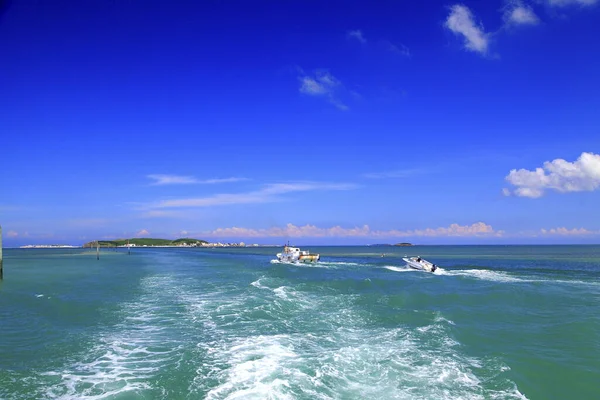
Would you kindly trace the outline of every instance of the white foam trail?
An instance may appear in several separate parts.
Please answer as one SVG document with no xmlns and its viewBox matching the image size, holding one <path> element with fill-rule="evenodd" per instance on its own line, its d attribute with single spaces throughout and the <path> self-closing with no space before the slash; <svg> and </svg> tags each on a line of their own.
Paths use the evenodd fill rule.
<svg viewBox="0 0 600 400">
<path fill-rule="evenodd" d="M 270 263 L 273 264 L 292 265 L 297 267 L 310 268 L 319 268 L 328 269 L 334 267 L 338 264 L 333 263 L 317 262 L 291 262 L 276 260 L 270 260 Z"/>
<path fill-rule="evenodd" d="M 363 264 L 352 262 L 343 262 L 325 261 L 319 261 L 319 264 L 337 265 L 344 266 L 364 266 L 367 264 Z"/>
<path fill-rule="evenodd" d="M 392 271 L 399 272 L 418 272 L 417 270 L 412 268 L 406 267 L 387 266 L 382 267 L 384 268 Z"/>
<path fill-rule="evenodd" d="M 231 367 L 218 373 L 223 383 L 214 388 L 207 393 L 206 399 L 233 399 L 240 398 L 275 399 L 295 399 L 289 391 L 291 379 L 297 379 L 296 375 L 303 375 L 296 371 L 283 367 L 298 361 L 299 357 L 294 351 L 293 346 L 286 335 L 277 335 L 275 336 L 260 336 L 241 339 L 222 350 L 221 356 L 225 358 Z"/>
<path fill-rule="evenodd" d="M 264 278 L 260 278 L 257 280 L 252 282 L 251 285 L 259 289 L 269 289 L 268 287 L 261 284 L 260 280 Z"/>
<path fill-rule="evenodd" d="M 44 294 L 39 294 L 35 295 L 37 298 L 40 298 L 44 296 Z"/>
<path fill-rule="evenodd" d="M 491 281 L 502 282 L 524 282 L 523 279 L 512 276 L 505 272 L 501 271 L 496 271 L 481 269 L 457 270 L 446 270 L 440 269 L 435 271 L 435 274 L 439 275 L 454 276 L 462 276 L 474 278 Z"/>
<path fill-rule="evenodd" d="M 151 277 L 142 282 L 147 292 L 141 299 L 125 305 L 123 311 L 126 316 L 123 322 L 106 333 L 100 332 L 93 347 L 80 357 L 78 361 L 61 371 L 48 372 L 44 375 L 59 377 L 61 381 L 47 389 L 46 397 L 62 399 L 104 399 L 122 395 L 126 393 L 139 393 L 152 388 L 147 382 L 166 366 L 175 363 L 182 348 L 182 343 L 170 336 L 167 327 L 171 324 L 184 323 L 164 309 L 164 304 L 169 304 L 160 296 L 175 297 L 177 292 L 177 282 L 161 277 Z"/>
<path fill-rule="evenodd" d="M 581 285 L 596 286 L 600 286 L 600 282 L 595 281 L 566 280 L 528 277 L 516 277 L 506 272 L 481 269 L 455 270 L 446 270 L 439 268 L 433 273 L 437 275 L 456 276 L 461 276 L 496 282 L 517 283 L 535 283 L 558 284 Z"/>
<path fill-rule="evenodd" d="M 452 399 L 524 399 L 514 384 L 499 373 L 509 367 L 496 360 L 488 360 L 467 356 L 450 332 L 454 323 L 438 312 L 430 324 L 413 329 L 401 328 L 387 329 L 364 325 L 363 314 L 354 309 L 355 300 L 352 295 L 313 296 L 296 290 L 292 286 L 280 286 L 272 290 L 275 299 L 272 305 L 277 308 L 278 301 L 293 304 L 304 302 L 311 305 L 310 309 L 294 309 L 295 318 L 302 316 L 319 328 L 305 332 L 271 335 L 252 335 L 252 329 L 260 329 L 261 321 L 250 322 L 245 332 L 235 331 L 220 331 L 221 325 L 216 327 L 217 341 L 198 344 L 203 350 L 203 364 L 199 368 L 189 392 L 200 391 L 202 397 L 209 399 L 289 399 L 304 398 L 327 399 L 339 398 Z M 247 300 L 240 298 L 236 304 L 239 311 Z M 482 368 L 491 376 L 478 376 Z M 334 306 L 336 312 L 327 312 Z M 267 296 L 267 304 L 273 300 Z"/>
</svg>

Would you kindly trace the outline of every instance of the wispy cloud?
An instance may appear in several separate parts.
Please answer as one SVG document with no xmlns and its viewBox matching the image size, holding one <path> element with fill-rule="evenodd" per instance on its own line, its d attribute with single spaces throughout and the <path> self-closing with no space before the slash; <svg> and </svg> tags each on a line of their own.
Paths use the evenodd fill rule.
<svg viewBox="0 0 600 400">
<path fill-rule="evenodd" d="M 339 109 L 345 111 L 350 108 L 340 100 L 340 94 L 344 88 L 340 81 L 327 71 L 323 70 L 318 70 L 312 75 L 306 75 L 303 73 L 299 77 L 300 85 L 299 92 L 310 96 L 323 97 L 330 103 Z"/>
<path fill-rule="evenodd" d="M 165 200 L 146 206 L 149 209 L 178 208 L 191 208 L 241 204 L 253 204 L 274 202 L 283 200 L 283 195 L 298 192 L 338 190 L 348 190 L 355 189 L 357 186 L 353 184 L 343 183 L 294 182 L 290 183 L 279 183 L 266 185 L 258 190 L 248 192 L 240 193 L 218 194 L 206 197 L 175 199 Z"/>
<path fill-rule="evenodd" d="M 366 38 L 364 36 L 362 31 L 360 30 L 349 30 L 346 35 L 348 39 L 356 40 L 363 44 L 367 42 Z"/>
<path fill-rule="evenodd" d="M 188 214 L 180 211 L 171 210 L 157 209 L 151 209 L 138 216 L 141 218 L 188 218 L 189 216 Z"/>
<path fill-rule="evenodd" d="M 138 237 L 151 235 L 149 231 L 145 229 L 142 229 L 137 232 L 136 232 L 135 236 Z"/>
<path fill-rule="evenodd" d="M 403 44 L 395 44 L 387 40 L 383 39 L 376 41 L 376 45 L 382 49 L 389 52 L 406 57 L 410 58 L 411 54 L 409 48 Z M 363 45 L 367 45 L 367 40 L 364 34 L 361 30 L 351 30 L 346 33 L 346 37 L 350 40 L 359 42 Z"/>
<path fill-rule="evenodd" d="M 248 180 L 245 178 L 236 177 L 222 178 L 218 178 L 202 180 L 196 178 L 192 176 L 166 175 L 168 174 L 153 174 L 146 176 L 150 179 L 155 181 L 151 185 L 174 185 L 197 184 L 210 184 L 229 183 Z"/>
<path fill-rule="evenodd" d="M 406 169 L 402 170 L 398 170 L 390 171 L 375 173 L 368 173 L 360 175 L 364 178 L 371 179 L 377 179 L 400 178 L 406 178 L 425 173 L 425 171 L 420 169 Z"/>
<path fill-rule="evenodd" d="M 590 191 L 597 190 L 600 186 L 600 155 L 592 153 L 583 152 L 579 158 L 574 162 L 569 162 L 562 159 L 558 159 L 544 162 L 543 167 L 538 167 L 533 171 L 525 169 L 513 169 L 505 178 L 507 182 L 517 187 L 514 191 L 504 190 L 505 195 L 512 193 L 517 196 L 535 198 L 543 196 L 546 190 L 554 190 L 563 193 L 567 192 Z"/>
<path fill-rule="evenodd" d="M 568 229 L 564 227 L 558 227 L 560 228 L 545 229 L 541 229 L 540 232 L 542 235 L 559 236 L 584 236 L 595 235 L 600 234 L 600 231 L 593 231 L 583 228 L 578 228 Z"/>
<path fill-rule="evenodd" d="M 462 226 L 457 224 L 453 224 L 448 227 L 431 228 L 410 230 L 372 230 L 367 224 L 360 227 L 346 228 L 338 226 L 327 228 L 323 228 L 308 224 L 303 226 L 299 226 L 289 223 L 283 227 L 273 227 L 266 229 L 256 229 L 236 227 L 226 228 L 219 228 L 209 232 L 204 233 L 204 237 L 229 237 L 233 238 L 260 237 L 370 237 L 377 238 L 410 237 L 471 237 L 502 236 L 504 231 L 496 231 L 489 225 L 479 222 L 474 224 Z"/>
<path fill-rule="evenodd" d="M 539 23 L 539 19 L 530 6 L 526 5 L 520 0 L 509 0 L 505 8 L 503 17 L 506 25 L 535 25 Z"/>
<path fill-rule="evenodd" d="M 482 24 L 476 22 L 474 17 L 469 8 L 463 5 L 458 4 L 450 7 L 450 13 L 446 19 L 445 26 L 454 33 L 463 37 L 466 49 L 482 54 L 486 54 L 488 50 L 489 39 L 489 35 L 485 33 Z"/>
<path fill-rule="evenodd" d="M 599 0 L 547 0 L 548 4 L 552 6 L 562 7 L 575 5 L 584 6 L 589 6 L 594 5 L 599 2 L 597 1 Z"/>
<path fill-rule="evenodd" d="M 19 236 L 19 233 L 13 230 L 9 230 L 6 234 L 7 237 L 10 238 L 14 238 Z"/>
<path fill-rule="evenodd" d="M 412 56 L 409 48 L 403 44 L 394 44 L 389 41 L 385 40 L 384 39 L 381 43 L 385 50 L 389 51 L 389 52 L 409 58 Z"/>
</svg>

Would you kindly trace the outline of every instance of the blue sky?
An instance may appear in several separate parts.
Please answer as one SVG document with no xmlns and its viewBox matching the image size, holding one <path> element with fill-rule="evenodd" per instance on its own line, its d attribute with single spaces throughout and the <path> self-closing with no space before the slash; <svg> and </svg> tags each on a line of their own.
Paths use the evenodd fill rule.
<svg viewBox="0 0 600 400">
<path fill-rule="evenodd" d="M 600 0 L 467 1 L 463 2 L 273 1 L 247 2 L 221 1 L 14 1 L 5 2 L 0 17 L 0 216 L 6 246 L 45 243 L 79 243 L 100 238 L 190 236 L 209 240 L 260 243 L 356 244 L 409 241 L 416 243 L 598 243 L 600 239 L 600 41 Z"/>
</svg>

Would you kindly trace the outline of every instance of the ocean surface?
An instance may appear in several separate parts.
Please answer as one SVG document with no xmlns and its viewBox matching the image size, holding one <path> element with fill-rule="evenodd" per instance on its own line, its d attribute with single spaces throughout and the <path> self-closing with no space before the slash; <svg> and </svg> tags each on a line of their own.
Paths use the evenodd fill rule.
<svg viewBox="0 0 600 400">
<path fill-rule="evenodd" d="M 4 281 L 0 282 L 0 399 L 519 399 L 600 399 L 600 246 L 417 246 L 409 248 L 379 247 L 308 247 L 321 254 L 321 262 L 314 265 L 283 264 L 272 261 L 280 248 L 185 249 L 163 248 L 101 251 L 100 260 L 88 249 L 5 249 Z M 434 274 L 406 269 L 400 257 L 417 254 L 441 266 Z"/>
</svg>

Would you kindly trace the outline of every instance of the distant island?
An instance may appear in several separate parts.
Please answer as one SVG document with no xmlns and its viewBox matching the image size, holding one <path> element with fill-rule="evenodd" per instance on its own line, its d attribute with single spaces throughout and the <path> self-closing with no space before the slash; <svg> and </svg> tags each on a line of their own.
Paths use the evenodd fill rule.
<svg viewBox="0 0 600 400">
<path fill-rule="evenodd" d="M 367 246 L 374 247 L 378 247 L 397 246 L 413 246 L 413 244 L 404 242 L 403 243 L 391 244 L 382 243 L 376 244 L 370 244 Z"/>
<path fill-rule="evenodd" d="M 146 238 L 131 238 L 129 239 L 105 240 L 87 242 L 83 246 L 83 248 L 95 248 L 97 244 L 101 247 L 113 248 L 120 247 L 246 247 L 246 244 L 242 242 L 238 243 L 211 243 L 204 240 L 189 238 L 181 238 L 173 240 L 168 239 Z M 255 247 L 259 245 L 251 245 Z"/>
</svg>

